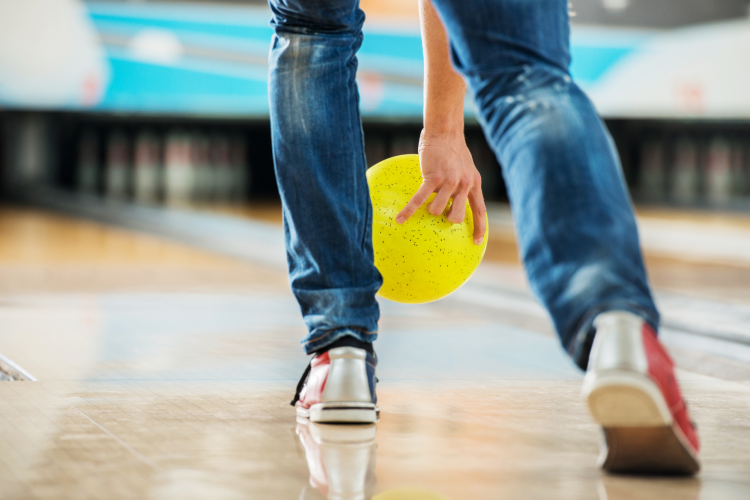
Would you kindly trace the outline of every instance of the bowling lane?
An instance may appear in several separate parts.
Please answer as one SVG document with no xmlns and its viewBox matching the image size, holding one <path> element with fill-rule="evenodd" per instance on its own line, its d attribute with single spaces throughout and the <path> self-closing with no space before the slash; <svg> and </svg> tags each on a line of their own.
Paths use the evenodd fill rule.
<svg viewBox="0 0 750 500">
<path fill-rule="evenodd" d="M 306 360 L 297 342 L 304 332 L 282 268 L 224 257 L 151 236 L 25 208 L 0 210 L 0 352 L 39 381 L 0 382 L 0 479 L 4 498 L 281 498 L 472 499 L 479 498 L 650 499 L 738 499 L 750 496 L 750 428 L 745 424 L 750 410 L 750 384 L 679 372 L 704 441 L 704 471 L 696 478 L 628 478 L 601 474 L 594 466 L 599 434 L 578 398 L 581 376 L 562 353 L 543 321 L 526 314 L 502 315 L 471 305 L 472 295 L 457 295 L 433 304 L 405 306 L 384 301 L 379 344 L 381 421 L 376 427 L 338 429 L 297 423 L 288 401 Z M 483 269 L 482 280 L 505 279 L 508 286 L 522 286 L 516 266 L 510 264 Z M 532 308 L 511 295 L 503 298 L 513 309 Z"/>
<path fill-rule="evenodd" d="M 715 300 L 750 303 L 750 216 L 740 213 L 694 210 L 638 207 L 637 215 L 648 273 L 655 289 Z M 492 275 L 515 288 L 525 288 L 523 274 L 520 267 L 511 215 L 506 204 L 489 203 L 490 234 L 484 261 L 506 270 L 502 276 Z M 218 204 L 193 204 L 195 210 L 281 224 L 281 209 L 276 202 L 226 205 Z"/>
<path fill-rule="evenodd" d="M 135 233 L 80 220 L 75 220 L 46 212 L 29 209 L 0 208 L 0 293 L 17 295 L 26 293 L 77 292 L 108 290 L 148 289 L 189 290 L 209 288 L 214 285 L 229 286 L 244 286 L 251 281 L 287 290 L 286 280 L 278 277 L 278 273 L 269 274 L 260 266 L 240 265 L 235 261 L 147 235 Z"/>
</svg>

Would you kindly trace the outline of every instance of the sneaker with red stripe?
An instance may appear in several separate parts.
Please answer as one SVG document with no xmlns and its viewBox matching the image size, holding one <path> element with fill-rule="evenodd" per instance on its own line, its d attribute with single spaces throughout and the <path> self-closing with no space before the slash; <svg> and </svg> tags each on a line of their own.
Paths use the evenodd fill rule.
<svg viewBox="0 0 750 500">
<path fill-rule="evenodd" d="M 625 311 L 611 311 L 598 315 L 594 323 L 596 332 L 583 385 L 582 394 L 594 419 L 604 428 L 604 439 L 598 465 L 610 472 L 694 474 L 699 471 L 699 439 L 695 428 L 690 419 L 675 376 L 673 362 L 652 329 L 641 317 Z"/>
<path fill-rule="evenodd" d="M 376 358 L 364 349 L 352 347 L 336 347 L 325 352 L 316 354 L 299 382 L 295 396 L 291 404 L 296 407 L 297 415 L 319 423 L 373 423 L 378 421 L 379 411 L 375 389 L 375 369 L 377 362 Z"/>
</svg>

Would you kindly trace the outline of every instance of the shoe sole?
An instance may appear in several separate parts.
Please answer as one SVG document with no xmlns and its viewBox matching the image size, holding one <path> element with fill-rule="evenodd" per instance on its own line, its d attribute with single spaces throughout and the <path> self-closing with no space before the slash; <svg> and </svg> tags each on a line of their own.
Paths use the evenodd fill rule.
<svg viewBox="0 0 750 500">
<path fill-rule="evenodd" d="M 603 427 L 607 445 L 603 448 L 597 464 L 608 472 L 664 474 L 695 474 L 701 468 L 698 459 L 687 439 L 674 421 L 662 394 L 656 384 L 648 377 L 637 373 L 613 371 L 586 377 L 582 392 L 593 418 Z"/>
<path fill-rule="evenodd" d="M 312 422 L 307 418 L 297 416 L 297 423 L 306 427 L 311 436 L 317 443 L 322 444 L 323 442 L 332 443 L 349 443 L 356 444 L 370 442 L 374 441 L 377 431 L 377 425 L 373 423 L 368 424 L 354 425 L 321 424 Z"/>
<path fill-rule="evenodd" d="M 297 415 L 304 418 L 308 418 L 312 422 L 319 423 L 342 424 L 370 424 L 379 422 L 379 408 L 373 404 L 351 403 L 318 403 L 307 409 L 297 406 Z"/>
</svg>

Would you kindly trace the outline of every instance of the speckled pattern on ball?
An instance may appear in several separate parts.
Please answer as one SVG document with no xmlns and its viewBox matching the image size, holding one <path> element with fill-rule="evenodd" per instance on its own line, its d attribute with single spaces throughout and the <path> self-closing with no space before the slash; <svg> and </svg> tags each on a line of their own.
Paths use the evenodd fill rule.
<svg viewBox="0 0 750 500">
<path fill-rule="evenodd" d="M 430 302 L 446 296 L 458 289 L 476 270 L 484 255 L 488 238 L 486 233 L 482 245 L 474 245 L 473 240 L 473 218 L 468 202 L 464 222 L 452 225 L 446 218 L 450 203 L 442 215 L 434 216 L 427 211 L 427 205 L 434 199 L 435 193 L 401 226 L 394 219 L 422 185 L 422 179 L 418 154 L 397 156 L 383 161 L 368 169 L 367 176 L 373 207 L 373 243 L 376 266 L 383 276 L 383 285 L 378 294 L 390 300 L 405 303 L 421 303 Z"/>
</svg>

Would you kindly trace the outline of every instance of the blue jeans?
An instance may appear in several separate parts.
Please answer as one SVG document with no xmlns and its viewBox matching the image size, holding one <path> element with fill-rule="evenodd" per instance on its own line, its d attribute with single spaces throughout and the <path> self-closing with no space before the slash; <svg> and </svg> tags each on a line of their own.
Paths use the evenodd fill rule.
<svg viewBox="0 0 750 500">
<path fill-rule="evenodd" d="M 615 309 L 634 311 L 656 327 L 660 319 L 650 292 L 639 247 L 636 224 L 612 140 L 588 98 L 570 78 L 568 0 L 474 0 L 470 6 L 458 0 L 432 0 L 448 32 L 454 66 L 465 78 L 478 108 L 481 126 L 503 169 L 516 227 L 518 243 L 531 287 L 549 311 L 563 345 L 580 366 L 585 367 L 593 334 L 591 323 L 598 312 Z M 303 342 L 308 353 L 348 334 L 366 342 L 375 339 L 379 311 L 374 296 L 382 280 L 373 265 L 371 238 L 371 212 L 365 174 L 366 167 L 355 77 L 364 16 L 355 0 L 270 0 L 275 33 L 270 56 L 270 103 L 275 166 L 282 199 L 291 285 L 310 332 Z"/>
</svg>

